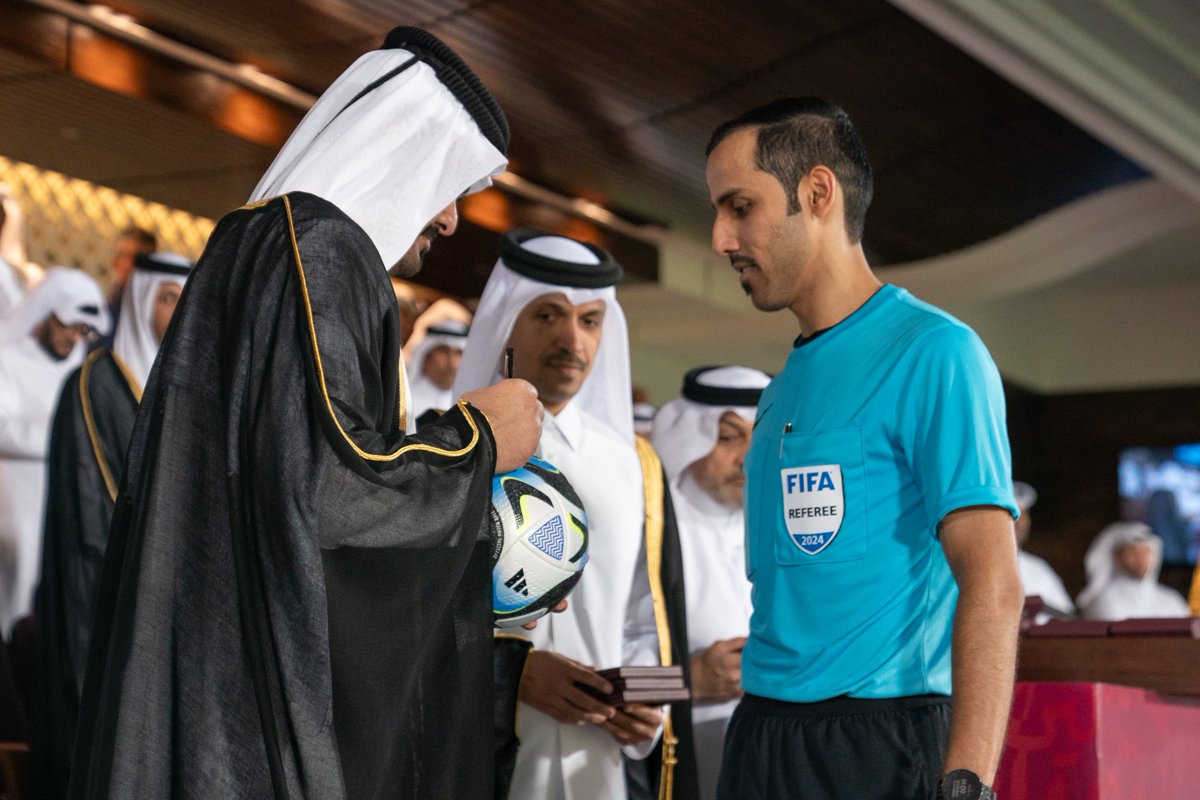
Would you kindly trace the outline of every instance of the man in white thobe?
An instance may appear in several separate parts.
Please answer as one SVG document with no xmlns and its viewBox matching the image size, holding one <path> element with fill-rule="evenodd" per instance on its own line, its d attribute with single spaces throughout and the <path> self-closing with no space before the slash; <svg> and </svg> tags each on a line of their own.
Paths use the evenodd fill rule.
<svg viewBox="0 0 1200 800">
<path fill-rule="evenodd" d="M 30 612 L 39 568 L 50 425 L 63 381 L 79 366 L 84 354 L 85 340 L 109 329 L 102 290 L 94 280 L 79 270 L 57 267 L 47 271 L 45 279 L 22 299 L 0 326 L 0 634 L 7 638 L 15 621 Z"/>
<path fill-rule="evenodd" d="M 1039 596 L 1046 606 L 1065 615 L 1074 615 L 1075 607 L 1061 579 L 1045 559 L 1028 552 L 1023 548 L 1031 533 L 1031 510 L 1038 497 L 1036 490 L 1028 483 L 1014 481 L 1014 498 L 1021 513 L 1014 526 L 1018 549 L 1018 568 L 1026 596 Z M 1052 617 L 1044 612 L 1037 615 L 1037 621 L 1040 625 Z"/>
<path fill-rule="evenodd" d="M 678 524 L 684 566 L 688 634 L 693 696 L 692 718 L 701 794 L 703 799 L 715 798 L 726 727 L 740 696 L 740 660 L 752 610 L 751 585 L 746 576 L 744 548 L 745 534 L 742 507 L 744 478 L 743 465 L 759 397 L 770 379 L 766 374 L 748 367 L 701 367 L 686 374 L 681 397 L 664 405 L 657 415 L 652 440 L 667 473 Z"/>
<path fill-rule="evenodd" d="M 411 405 L 415 419 L 428 410 L 445 411 L 453 405 L 453 387 L 468 332 L 468 324 L 457 320 L 443 320 L 429 327 L 414 349 L 411 357 L 406 357 L 406 367 L 410 376 Z"/>
<path fill-rule="evenodd" d="M 655 745 L 663 719 L 660 708 L 634 704 L 617 709 L 596 700 L 573 685 L 581 681 L 604 693 L 612 689 L 594 670 L 626 665 L 659 664 L 659 647 L 642 541 L 644 510 L 642 471 L 633 438 L 627 325 L 612 287 L 621 276 L 620 267 L 600 248 L 536 231 L 511 231 L 502 239 L 502 254 L 483 293 L 468 339 L 454 390 L 455 396 L 504 378 L 506 346 L 513 349 L 512 375 L 533 383 L 547 412 L 537 454 L 564 472 L 584 503 L 589 526 L 589 562 L 563 613 L 544 617 L 528 636 L 533 645 L 520 682 L 517 735 L 521 739 L 509 797 L 555 800 L 616 800 L 627 797 L 621 752 L 634 759 L 646 758 Z"/>
<path fill-rule="evenodd" d="M 1089 583 L 1076 600 L 1084 618 L 1114 621 L 1135 618 L 1185 617 L 1189 615 L 1188 604 L 1178 592 L 1160 584 L 1158 578 L 1162 562 L 1162 541 L 1147 524 L 1139 522 L 1115 522 L 1105 527 L 1089 547 L 1084 561 Z"/>
</svg>

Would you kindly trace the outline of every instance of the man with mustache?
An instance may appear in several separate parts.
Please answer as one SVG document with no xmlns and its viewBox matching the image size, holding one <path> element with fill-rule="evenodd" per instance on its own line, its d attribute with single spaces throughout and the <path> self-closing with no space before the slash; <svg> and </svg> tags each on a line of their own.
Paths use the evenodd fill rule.
<svg viewBox="0 0 1200 800">
<path fill-rule="evenodd" d="M 1022 592 L 1016 564 L 1011 464 L 1000 375 L 980 339 L 965 324 L 877 278 L 865 258 L 862 240 L 873 175 L 864 145 L 846 112 L 818 98 L 784 98 L 731 119 L 717 128 L 709 141 L 706 177 L 713 210 L 712 247 L 731 262 L 756 309 L 791 310 L 800 330 L 786 365 L 762 394 L 746 461 L 747 572 L 753 584 L 754 611 L 741 663 L 744 695 L 729 724 L 718 797 L 748 800 L 794 795 L 815 800 L 938 797 L 986 800 L 1000 760 L 1011 699 Z"/>
<path fill-rule="evenodd" d="M 700 800 L 715 799 L 725 730 L 740 695 L 741 652 L 748 630 L 751 610 L 750 585 L 745 572 L 743 507 L 744 463 L 756 407 L 769 376 L 759 370 L 738 366 L 693 368 L 684 378 L 681 396 L 665 404 L 657 413 L 652 441 L 663 461 L 677 518 L 685 574 L 692 689 L 693 730 L 700 783 Z"/>
<path fill-rule="evenodd" d="M 396 300 L 387 271 L 414 272 L 436 237 L 455 233 L 458 197 L 483 188 L 505 165 L 509 129 L 499 106 L 472 71 L 445 44 L 418 28 L 397 28 L 338 77 L 301 121 L 245 205 L 218 222 L 181 298 L 139 405 L 111 527 L 96 606 L 69 792 L 74 798 L 485 798 L 493 795 L 491 555 L 487 518 L 493 473 L 524 464 L 541 434 L 534 388 L 513 380 L 468 395 L 420 433 L 411 433 Z"/>
<path fill-rule="evenodd" d="M 563 613 L 543 618 L 526 639 L 533 647 L 519 673 L 518 749 L 510 797 L 558 800 L 620 800 L 627 797 L 622 755 L 644 766 L 661 735 L 666 757 L 648 767 L 655 777 L 675 785 L 679 797 L 695 797 L 686 705 L 675 705 L 665 726 L 662 708 L 637 704 L 614 707 L 593 698 L 575 684 L 584 684 L 606 695 L 613 687 L 595 671 L 622 665 L 653 665 L 687 660 L 677 542 L 672 524 L 661 524 L 664 513 L 670 518 L 669 502 L 647 495 L 648 481 L 661 480 L 662 468 L 646 442 L 634 443 L 628 332 L 614 287 L 623 272 L 603 249 L 564 237 L 521 228 L 503 235 L 500 257 L 483 292 L 468 338 L 455 386 L 456 393 L 493 383 L 503 377 L 505 348 L 512 348 L 512 375 L 534 384 L 547 411 L 538 454 L 563 471 L 583 501 L 589 524 L 589 562 Z M 656 618 L 654 606 L 664 607 L 673 617 Z M 649 558 L 663 567 L 648 568 Z"/>
</svg>

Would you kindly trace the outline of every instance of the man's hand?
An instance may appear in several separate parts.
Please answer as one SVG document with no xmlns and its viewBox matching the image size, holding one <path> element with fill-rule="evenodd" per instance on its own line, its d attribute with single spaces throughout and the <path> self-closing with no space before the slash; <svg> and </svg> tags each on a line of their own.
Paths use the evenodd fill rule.
<svg viewBox="0 0 1200 800">
<path fill-rule="evenodd" d="M 616 709 L 596 699 L 574 685 L 577 682 L 585 684 L 607 695 L 613 687 L 591 668 L 556 653 L 534 649 L 528 653 L 518 695 L 519 700 L 550 716 L 560 723 L 581 725 L 587 723 L 602 725 L 617 713 Z"/>
<path fill-rule="evenodd" d="M 539 442 L 544 411 L 537 397 L 537 390 L 525 380 L 508 379 L 488 387 L 467 392 L 461 398 L 481 411 L 489 421 L 496 444 L 496 473 L 508 472 L 524 465 L 534 453 Z"/>
<path fill-rule="evenodd" d="M 747 640 L 746 636 L 716 641 L 710 647 L 694 656 L 691 663 L 692 693 L 693 701 L 700 702 L 722 701 L 739 698 L 743 693 L 740 687 L 741 671 L 740 667 L 742 650 Z"/>
<path fill-rule="evenodd" d="M 563 599 L 551 609 L 551 613 L 562 613 L 568 606 L 568 601 Z M 520 626 L 524 629 L 533 630 L 537 625 L 538 620 L 536 618 Z"/>
<path fill-rule="evenodd" d="M 660 707 L 634 703 L 629 703 L 618 709 L 613 717 L 599 726 L 610 733 L 619 744 L 636 744 L 653 740 L 663 721 L 663 713 Z"/>
</svg>

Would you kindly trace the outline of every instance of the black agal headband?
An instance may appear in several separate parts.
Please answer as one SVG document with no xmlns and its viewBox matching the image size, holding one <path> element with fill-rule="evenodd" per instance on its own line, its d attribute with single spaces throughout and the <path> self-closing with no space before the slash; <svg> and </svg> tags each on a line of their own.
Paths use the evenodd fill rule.
<svg viewBox="0 0 1200 800">
<path fill-rule="evenodd" d="M 137 253 L 135 257 L 135 269 L 147 272 L 155 272 L 187 277 L 191 273 L 192 266 L 157 257 L 155 253 Z"/>
<path fill-rule="evenodd" d="M 403 72 L 418 61 L 424 61 L 433 69 L 436 76 L 450 91 L 472 117 L 482 134 L 497 150 L 506 155 L 510 137 L 508 123 L 498 103 L 476 75 L 455 52 L 433 35 L 423 29 L 401 26 L 390 31 L 380 49 L 403 49 L 413 54 L 411 58 L 373 81 L 361 90 L 326 123 L 326 127 L 343 112 L 367 94 Z"/>
<path fill-rule="evenodd" d="M 595 264 L 561 260 L 535 253 L 524 248 L 523 244 L 532 239 L 556 235 L 529 228 L 518 228 L 505 233 L 501 238 L 501 259 L 508 268 L 525 277 L 547 284 L 574 288 L 597 289 L 613 286 L 623 278 L 623 272 L 620 266 L 606 250 L 584 242 L 576 242 L 595 255 L 599 262 Z"/>
<path fill-rule="evenodd" d="M 402 49 L 411 52 L 414 57 L 370 84 L 351 100 L 347 107 L 378 86 L 406 69 L 417 60 L 426 62 L 434 71 L 436 76 L 453 94 L 475 121 L 481 132 L 497 150 L 506 155 L 510 137 L 508 123 L 498 103 L 478 77 L 454 51 L 436 37 L 425 30 L 413 27 L 398 27 L 389 32 L 381 49 Z"/>
<path fill-rule="evenodd" d="M 700 404 L 719 406 L 748 407 L 757 407 L 763 389 L 713 386 L 700 383 L 699 379 L 704 373 L 721 368 L 716 366 L 706 366 L 690 370 L 684 377 L 682 396 L 687 399 Z"/>
</svg>

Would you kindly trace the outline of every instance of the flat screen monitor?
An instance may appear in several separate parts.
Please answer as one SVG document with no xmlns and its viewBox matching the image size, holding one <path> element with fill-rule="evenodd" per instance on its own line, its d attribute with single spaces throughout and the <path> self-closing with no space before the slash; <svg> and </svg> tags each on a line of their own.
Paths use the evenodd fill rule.
<svg viewBox="0 0 1200 800">
<path fill-rule="evenodd" d="M 1145 522 L 1163 539 L 1163 562 L 1175 564 L 1195 564 L 1200 546 L 1200 442 L 1166 447 L 1136 447 L 1123 450 L 1119 456 L 1118 483 L 1123 519 Z"/>
</svg>

